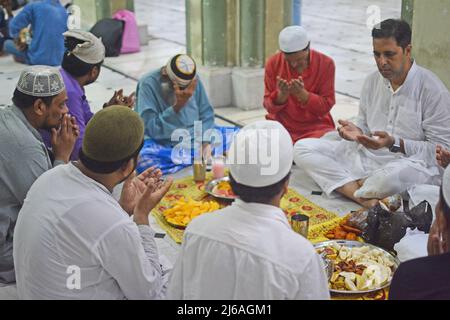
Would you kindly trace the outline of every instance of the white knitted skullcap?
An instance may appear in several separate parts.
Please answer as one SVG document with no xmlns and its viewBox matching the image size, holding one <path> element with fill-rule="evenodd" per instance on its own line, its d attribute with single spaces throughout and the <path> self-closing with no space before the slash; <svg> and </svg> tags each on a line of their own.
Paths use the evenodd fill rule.
<svg viewBox="0 0 450 320">
<path fill-rule="evenodd" d="M 46 97 L 53 96 L 57 95 L 62 92 L 65 88 L 64 82 L 60 73 L 59 70 L 53 67 L 36 65 L 28 68 L 21 73 L 19 80 L 16 87 L 18 91 L 31 96 L 40 97 Z"/>
</svg>

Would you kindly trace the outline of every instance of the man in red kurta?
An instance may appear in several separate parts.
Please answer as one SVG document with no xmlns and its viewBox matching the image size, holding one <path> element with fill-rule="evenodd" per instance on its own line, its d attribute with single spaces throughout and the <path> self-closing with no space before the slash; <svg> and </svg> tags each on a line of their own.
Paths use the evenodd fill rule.
<svg viewBox="0 0 450 320">
<path fill-rule="evenodd" d="M 304 28 L 297 26 L 292 26 L 284 29 L 280 34 L 279 42 L 281 51 L 269 59 L 266 65 L 264 106 L 268 112 L 266 119 L 278 121 L 289 131 L 294 143 L 301 139 L 308 138 L 320 138 L 327 132 L 335 130 L 335 125 L 330 112 L 331 108 L 335 105 L 335 65 L 331 58 L 317 51 L 310 49 L 310 41 Z"/>
</svg>

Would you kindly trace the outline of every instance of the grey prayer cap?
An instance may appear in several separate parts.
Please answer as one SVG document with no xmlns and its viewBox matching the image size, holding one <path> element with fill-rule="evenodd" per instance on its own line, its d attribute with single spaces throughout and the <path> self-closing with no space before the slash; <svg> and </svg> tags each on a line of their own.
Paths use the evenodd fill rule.
<svg viewBox="0 0 450 320">
<path fill-rule="evenodd" d="M 46 66 L 41 66 L 37 65 L 28 68 L 21 73 L 19 80 L 16 87 L 18 91 L 31 96 L 40 97 L 48 97 L 57 95 L 62 92 L 65 88 L 64 82 L 60 73 L 58 69 L 52 67 Z"/>
<path fill-rule="evenodd" d="M 91 33 L 86 31 L 78 30 L 71 30 L 63 33 L 64 37 L 71 37 L 83 41 L 83 42 L 77 45 L 71 52 L 75 56 L 82 61 L 89 64 L 97 64 L 102 62 L 105 58 L 105 48 L 101 40 Z"/>
</svg>

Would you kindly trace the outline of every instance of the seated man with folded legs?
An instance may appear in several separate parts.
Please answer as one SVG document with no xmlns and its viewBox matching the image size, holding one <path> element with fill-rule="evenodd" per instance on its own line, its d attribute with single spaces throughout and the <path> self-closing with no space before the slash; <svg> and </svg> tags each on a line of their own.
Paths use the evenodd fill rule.
<svg viewBox="0 0 450 320">
<path fill-rule="evenodd" d="M 293 157 L 293 149 L 289 133 L 282 125 L 275 121 L 259 121 L 244 127 L 235 137 L 230 148 L 229 156 L 231 188 L 240 198 L 230 206 L 213 214 L 202 215 L 191 222 L 184 234 L 184 241 L 169 284 L 168 297 L 172 299 L 193 300 L 199 299 L 218 300 L 314 300 L 330 298 L 325 270 L 321 259 L 307 239 L 292 230 L 284 212 L 280 208 L 280 202 L 288 189 Z"/>
<path fill-rule="evenodd" d="M 439 184 L 441 178 L 435 155 L 436 145 L 450 147 L 450 94 L 444 84 L 430 71 L 417 65 L 411 56 L 411 28 L 405 21 L 389 19 L 376 26 L 372 31 L 374 54 L 379 71 L 370 75 L 363 86 L 358 121 L 356 125 L 348 121 L 340 121 L 339 133 L 344 140 L 338 141 L 329 141 L 321 139 L 309 139 L 298 142 L 295 147 L 295 162 L 303 168 L 329 196 L 334 190 L 366 207 L 370 207 L 376 204 L 377 200 L 406 190 L 415 184 Z"/>
<path fill-rule="evenodd" d="M 85 129 L 87 124 L 93 115 L 90 105 L 86 96 L 85 87 L 94 83 L 99 77 L 105 55 L 105 48 L 101 40 L 91 33 L 80 30 L 71 30 L 64 33 L 66 50 L 61 67 L 60 72 L 65 84 L 68 98 L 67 105 L 70 114 L 76 119 L 80 132 L 79 136 L 71 156 L 71 160 L 78 160 Z M 116 91 L 110 101 L 103 105 L 104 108 L 113 105 L 122 105 L 134 108 L 134 94 L 127 96 L 123 96 L 123 89 Z M 50 139 L 48 134 L 41 132 L 47 146 L 50 146 Z"/>
<path fill-rule="evenodd" d="M 305 29 L 300 26 L 289 26 L 280 32 L 279 39 L 280 52 L 271 57 L 266 64 L 264 107 L 268 112 L 267 119 L 280 122 L 289 132 L 294 143 L 301 139 L 310 138 L 319 138 L 331 131 L 335 131 L 335 125 L 330 111 L 335 104 L 335 66 L 333 60 L 322 53 L 311 48 L 310 39 Z"/>
<path fill-rule="evenodd" d="M 66 104 L 67 96 L 63 80 L 58 70 L 54 68 L 43 66 L 32 66 L 22 72 L 13 95 L 13 105 L 6 108 L 0 108 L 0 284 L 15 282 L 15 273 L 13 261 L 13 247 L 14 231 L 19 212 L 24 203 L 28 191 L 37 178 L 54 167 L 68 162 L 76 140 L 79 135 L 79 131 L 74 119 L 69 116 Z M 47 149 L 39 133 L 39 129 L 50 131 L 51 137 L 52 153 Z"/>
<path fill-rule="evenodd" d="M 6 40 L 4 44 L 4 50 L 12 55 L 15 61 L 31 65 L 37 65 L 60 66 L 64 52 L 64 39 L 63 34 L 67 29 L 67 25 L 68 15 L 66 10 L 61 4 L 59 0 L 43 0 L 28 3 L 9 23 L 9 29 L 10 35 L 14 40 Z"/>
<path fill-rule="evenodd" d="M 95 114 L 87 126 L 80 155 L 80 161 L 60 166 L 41 176 L 30 189 L 17 221 L 14 240 L 14 260 L 16 267 L 17 286 L 19 297 L 25 299 L 157 299 L 164 297 L 168 269 L 161 265 L 153 231 L 149 224 L 149 214 L 171 186 L 171 180 L 163 182 L 159 171 L 150 169 L 136 178 L 134 173 L 139 152 L 143 144 L 144 128 L 142 121 L 135 112 L 124 106 L 111 106 Z M 112 195 L 114 187 L 125 181 L 119 202 Z"/>
<path fill-rule="evenodd" d="M 196 65 L 192 58 L 186 55 L 176 55 L 170 59 L 167 65 L 146 75 L 139 81 L 136 92 L 136 110 L 144 121 L 146 138 L 145 144 L 141 154 L 138 170 L 140 172 L 151 166 L 156 166 L 165 173 L 174 173 L 190 165 L 194 156 L 192 151 L 196 144 L 200 145 L 195 149 L 200 149 L 203 143 L 205 157 L 209 158 L 211 153 L 209 143 L 212 142 L 218 145 L 218 153 L 223 152 L 226 148 L 227 141 L 231 141 L 231 136 L 236 129 L 214 126 L 214 111 L 210 103 L 201 80 L 197 76 Z"/>
</svg>

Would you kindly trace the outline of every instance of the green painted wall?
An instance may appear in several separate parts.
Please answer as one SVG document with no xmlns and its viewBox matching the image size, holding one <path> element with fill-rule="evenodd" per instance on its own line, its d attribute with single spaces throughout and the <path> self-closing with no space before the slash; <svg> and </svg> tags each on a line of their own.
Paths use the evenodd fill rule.
<svg viewBox="0 0 450 320">
<path fill-rule="evenodd" d="M 116 11 L 120 9 L 126 9 L 134 12 L 134 0 L 74 0 L 72 3 L 79 6 L 81 10 L 81 20 L 83 29 L 89 29 L 99 20 L 106 18 L 111 18 Z"/>
<path fill-rule="evenodd" d="M 240 46 L 241 50 L 240 55 L 240 65 L 244 67 L 261 67 L 264 63 L 265 39 L 264 35 L 265 25 L 265 1 L 257 0 L 240 0 Z"/>
<path fill-rule="evenodd" d="M 278 33 L 286 26 L 291 24 L 292 14 L 292 0 L 185 0 L 186 10 L 187 51 L 200 64 L 213 67 L 232 67 L 236 66 L 247 67 L 263 67 L 267 59 L 278 50 Z"/>
<path fill-rule="evenodd" d="M 203 0 L 202 16 L 203 24 L 203 63 L 207 66 L 225 66 L 227 63 L 227 0 Z"/>
<path fill-rule="evenodd" d="M 438 75 L 438 76 L 446 85 L 450 90 L 450 0 L 414 0 L 413 25 L 413 38 L 412 42 L 413 48 L 413 54 L 418 64 L 431 70 Z"/>
<path fill-rule="evenodd" d="M 413 12 L 414 4 L 414 0 L 403 0 L 402 3 L 402 8 L 401 15 L 402 19 L 406 21 L 412 26 L 413 18 Z"/>
<path fill-rule="evenodd" d="M 186 12 L 186 35 L 187 51 L 193 58 L 198 64 L 203 64 L 203 41 L 200 40 L 203 39 L 202 16 L 202 0 L 185 0 Z"/>
</svg>

